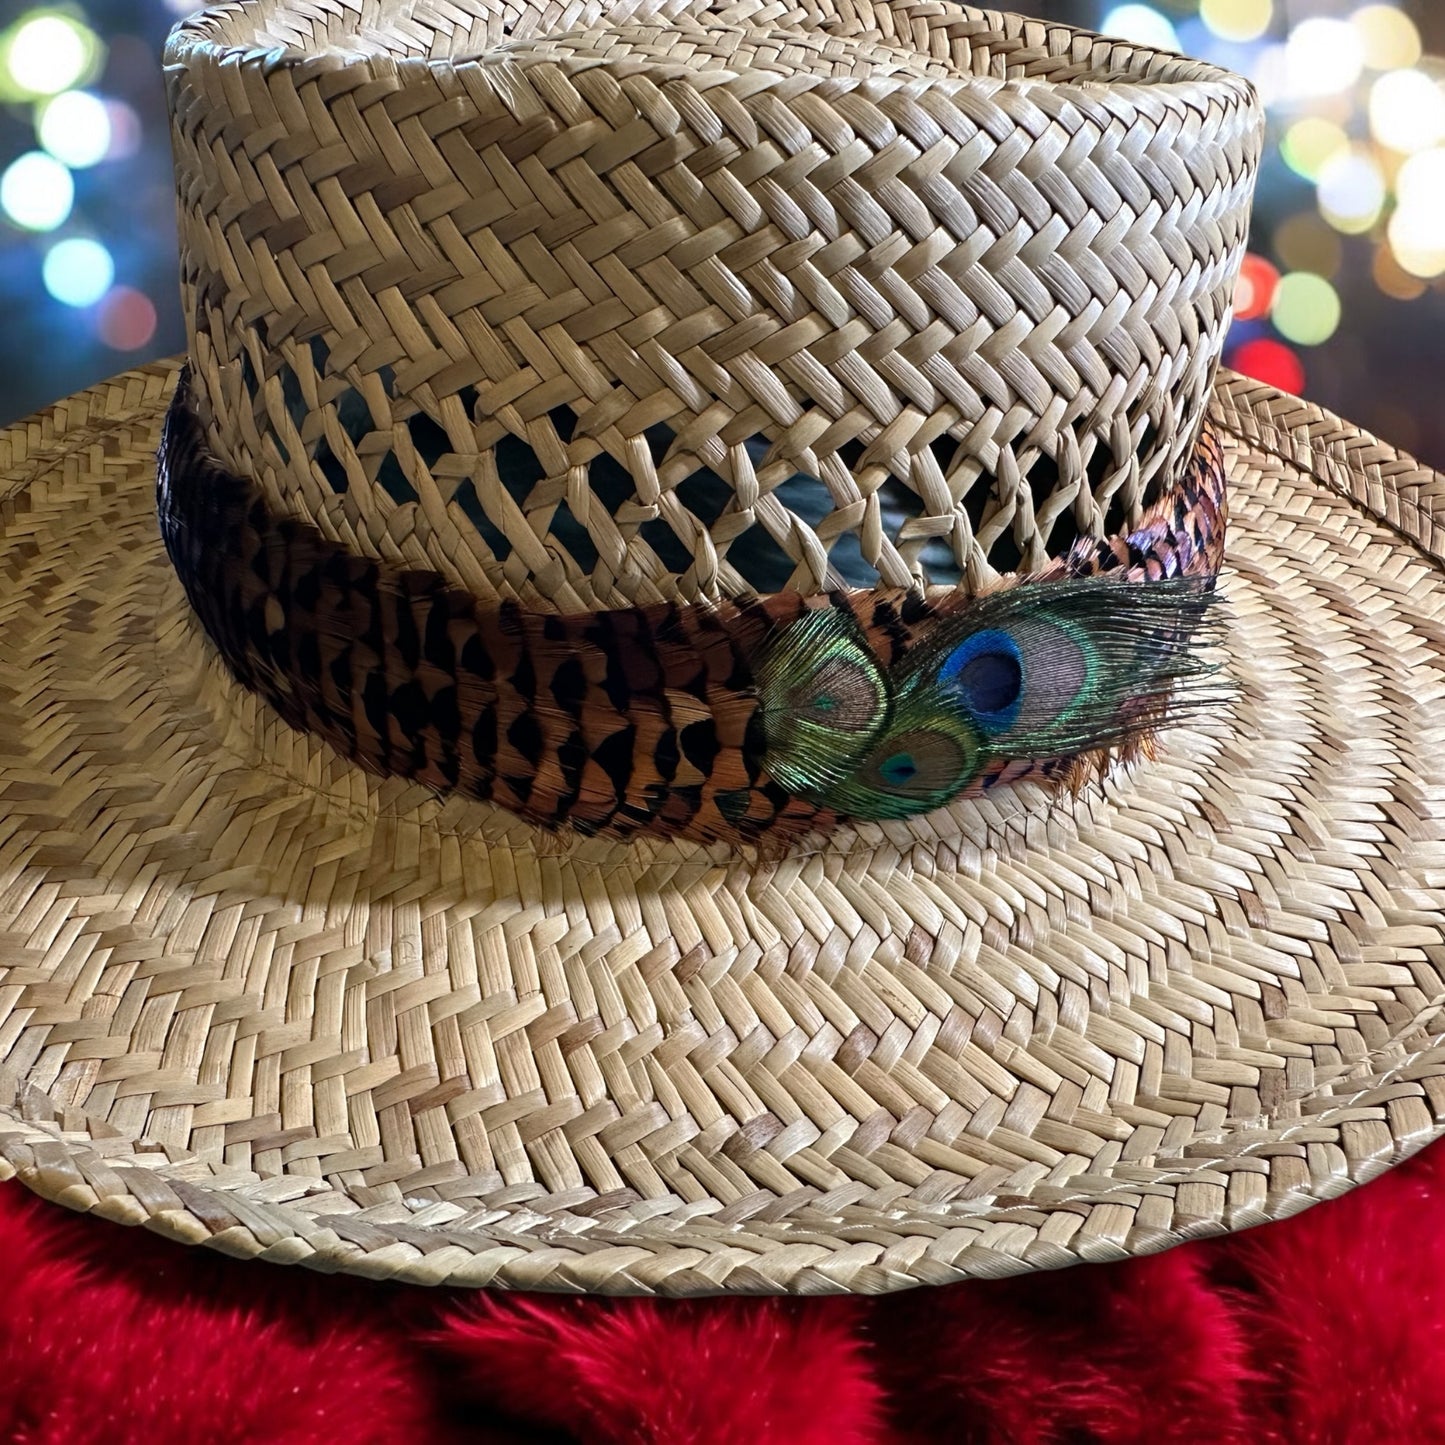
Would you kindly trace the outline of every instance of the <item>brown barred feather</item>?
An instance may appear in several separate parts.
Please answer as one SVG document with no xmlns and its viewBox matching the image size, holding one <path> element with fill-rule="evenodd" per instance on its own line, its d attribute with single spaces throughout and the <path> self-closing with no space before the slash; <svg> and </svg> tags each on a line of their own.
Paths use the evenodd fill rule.
<svg viewBox="0 0 1445 1445">
<path fill-rule="evenodd" d="M 193 608 L 231 672 L 293 726 L 318 735 L 373 774 L 409 777 L 437 790 L 490 801 L 541 826 L 618 837 L 640 832 L 777 848 L 837 821 L 829 811 L 789 794 L 764 773 L 751 659 L 771 632 L 812 606 L 851 611 L 881 666 L 888 669 L 941 617 L 968 603 L 962 594 L 938 603 L 915 592 L 861 590 L 697 604 L 670 603 L 568 616 L 482 602 L 432 572 L 404 569 L 351 554 L 304 522 L 271 515 L 257 487 L 214 463 L 190 404 L 189 375 L 183 376 L 167 418 L 158 460 L 157 497 L 161 534 Z M 1121 572 L 1133 579 L 1217 572 L 1223 541 L 1225 464 L 1219 439 L 1206 426 L 1187 476 L 1126 539 L 1082 540 L 1039 579 Z M 971 785 L 970 793 L 1032 775 L 1076 786 L 1098 760 L 1003 764 Z"/>
</svg>

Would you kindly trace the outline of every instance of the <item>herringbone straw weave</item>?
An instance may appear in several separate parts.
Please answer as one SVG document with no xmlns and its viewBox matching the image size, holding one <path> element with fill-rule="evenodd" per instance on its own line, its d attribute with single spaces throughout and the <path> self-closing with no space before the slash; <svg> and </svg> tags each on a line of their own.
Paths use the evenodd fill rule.
<svg viewBox="0 0 1445 1445">
<path fill-rule="evenodd" d="M 1207 403 L 1229 454 L 1227 714 L 1179 728 L 1075 799 L 1018 783 L 908 822 L 847 826 L 769 861 L 686 841 L 577 839 L 353 765 L 273 715 L 220 666 L 156 534 L 155 454 L 178 363 L 131 371 L 0 434 L 0 1169 L 60 1203 L 238 1255 L 419 1282 L 643 1293 L 874 1291 L 1135 1254 L 1278 1217 L 1364 1181 L 1445 1129 L 1445 478 L 1302 401 L 1214 370 L 1243 228 L 1258 127 L 1244 84 L 1195 65 L 1002 15 L 943 6 L 511 12 L 323 3 L 232 8 L 184 25 L 170 52 L 186 279 L 202 415 L 218 459 L 355 551 L 432 567 L 479 594 L 561 609 L 747 590 L 760 527 L 783 556 L 781 585 L 815 588 L 845 564 L 893 581 L 975 582 L 1059 552 L 1072 531 L 1116 530 L 1175 479 Z M 786 499 L 799 471 L 827 490 L 821 511 Z"/>
<path fill-rule="evenodd" d="M 261 484 L 270 502 L 364 554 L 432 568 L 473 591 L 571 610 L 747 590 L 760 549 L 780 565 L 779 584 L 817 591 L 840 544 L 870 581 L 991 580 L 999 569 L 1038 570 L 1080 532 L 1121 533 L 1193 447 L 1246 236 L 1262 124 L 1247 83 L 1213 68 L 1015 17 L 938 4 L 577 5 L 325 4 L 231 6 L 182 24 L 168 51 L 191 352 L 215 457 Z M 535 453 L 535 485 L 508 489 L 497 466 L 508 445 Z M 824 484 L 822 507 L 791 507 L 787 481 L 800 471 Z M 687 487 L 703 467 L 726 483 L 723 496 Z"/>
</svg>

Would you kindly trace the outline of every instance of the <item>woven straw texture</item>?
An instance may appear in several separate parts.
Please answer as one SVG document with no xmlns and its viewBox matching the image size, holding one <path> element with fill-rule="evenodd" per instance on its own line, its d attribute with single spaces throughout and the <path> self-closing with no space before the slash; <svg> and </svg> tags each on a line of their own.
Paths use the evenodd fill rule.
<svg viewBox="0 0 1445 1445">
<path fill-rule="evenodd" d="M 1445 1111 L 1445 1049 L 1436 1032 L 1445 952 L 1445 682 L 1440 477 L 1307 404 L 1230 377 L 1212 391 L 1230 462 L 1226 716 L 1180 728 L 1073 800 L 1022 782 L 905 822 L 844 827 L 765 861 L 724 844 L 548 834 L 501 809 L 366 775 L 240 688 L 209 648 L 156 533 L 155 451 L 176 365 L 129 372 L 0 436 L 0 1169 L 59 1202 L 236 1254 L 408 1280 L 601 1292 L 874 1291 L 1136 1253 L 1278 1216 L 1353 1185 L 1438 1134 Z M 216 460 L 353 552 L 434 570 L 481 597 L 564 611 L 848 584 L 976 586 L 1059 557 L 1080 535 L 1118 538 L 1181 473 L 1209 398 L 1258 162 L 1260 114 L 1245 83 L 1204 66 L 1015 17 L 930 3 L 516 5 L 264 0 L 184 22 L 166 52 L 197 409 Z"/>
<path fill-rule="evenodd" d="M 1249 85 L 1212 67 L 1022 18 L 949 5 L 836 0 L 551 5 L 264 1 L 207 13 L 180 26 L 167 50 L 191 353 L 211 450 L 222 464 L 356 552 L 432 569 L 474 592 L 573 611 L 684 597 L 823 587 L 841 569 L 853 584 L 983 586 L 1004 570 L 1039 570 L 1081 534 L 1121 534 L 1181 469 L 1197 433 L 1243 250 L 1262 127 Z"/>
<path fill-rule="evenodd" d="M 563 846 L 498 814 L 364 777 L 259 711 L 207 656 L 154 530 L 154 452 L 175 366 L 130 372 L 0 435 L 0 636 L 0 1168 L 61 1203 L 233 1253 L 408 1280 L 613 1292 L 872 1291 L 1120 1256 L 1280 1216 L 1360 1182 L 1439 1134 L 1445 1111 L 1445 1048 L 1438 1027 L 1445 934 L 1445 479 L 1312 406 L 1234 377 L 1221 381 L 1213 403 L 1232 455 L 1228 671 L 1237 695 L 1227 726 L 1169 732 L 1159 751 L 1068 807 L 1030 788 L 955 806 L 928 834 L 871 827 L 766 867 L 677 844 Z"/>
</svg>

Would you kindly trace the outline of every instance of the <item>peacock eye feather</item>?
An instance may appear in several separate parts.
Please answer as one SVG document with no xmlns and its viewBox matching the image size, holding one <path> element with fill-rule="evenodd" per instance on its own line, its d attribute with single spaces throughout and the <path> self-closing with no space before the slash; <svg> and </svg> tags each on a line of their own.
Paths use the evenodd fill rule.
<svg viewBox="0 0 1445 1445">
<path fill-rule="evenodd" d="M 939 671 L 939 684 L 990 736 L 1013 726 L 1022 705 L 1024 684 L 1024 657 L 1017 638 L 1000 628 L 985 628 L 970 636 L 947 655 Z"/>
<path fill-rule="evenodd" d="M 894 725 L 887 728 L 853 773 L 832 790 L 825 801 L 842 815 L 875 820 L 899 819 L 941 807 L 957 795 L 978 772 L 982 738 L 967 720 L 937 709 L 936 700 L 921 697 L 906 701 L 897 708 Z"/>
<path fill-rule="evenodd" d="M 788 791 L 818 801 L 854 768 L 888 720 L 892 695 L 887 678 L 850 613 L 836 608 L 813 609 L 779 630 L 764 645 L 753 665 L 764 742 L 762 769 Z"/>
<path fill-rule="evenodd" d="M 838 608 L 809 611 L 770 642 L 756 666 L 767 772 L 787 790 L 851 818 L 879 820 L 903 818 L 943 807 L 982 775 L 1014 760 L 1049 764 L 1140 739 L 1165 720 L 1208 705 L 1212 697 L 1196 685 L 1212 671 L 1199 655 L 1199 631 L 1216 599 L 1209 579 L 1178 578 L 1136 583 L 1098 577 L 1018 585 L 934 614 L 919 624 L 918 634 L 893 668 L 884 672 L 851 615 Z"/>
</svg>

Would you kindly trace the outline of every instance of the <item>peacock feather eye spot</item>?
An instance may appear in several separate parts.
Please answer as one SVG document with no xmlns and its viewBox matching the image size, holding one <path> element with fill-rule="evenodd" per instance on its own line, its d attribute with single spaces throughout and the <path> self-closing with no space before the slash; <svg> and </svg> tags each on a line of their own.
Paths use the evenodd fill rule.
<svg viewBox="0 0 1445 1445">
<path fill-rule="evenodd" d="M 885 700 L 875 674 L 865 667 L 848 659 L 836 658 L 825 661 L 805 684 L 794 689 L 790 697 L 791 709 L 799 718 L 849 732 L 867 731 L 875 725 L 884 706 Z"/>
<path fill-rule="evenodd" d="M 760 772 L 793 795 L 826 800 L 831 788 L 854 768 L 885 723 L 891 702 L 890 684 L 849 612 L 833 608 L 815 608 L 769 637 L 752 662 L 758 701 L 755 755 Z"/>
<path fill-rule="evenodd" d="M 885 782 L 894 787 L 906 787 L 918 773 L 918 765 L 916 759 L 910 753 L 896 753 L 884 760 L 880 766 L 880 775 Z"/>
<path fill-rule="evenodd" d="M 1009 652 L 988 652 L 972 658 L 958 674 L 957 685 L 973 711 L 984 716 L 1006 712 L 1021 698 L 1023 675 L 1020 659 Z"/>
<path fill-rule="evenodd" d="M 968 637 L 945 658 L 938 679 L 953 698 L 991 733 L 1010 727 L 1017 717 L 1024 693 L 1024 658 L 1019 642 L 1011 633 L 999 628 L 988 628 Z"/>
<path fill-rule="evenodd" d="M 967 723 L 954 721 L 943 726 L 918 726 L 904 729 L 881 743 L 863 772 L 866 785 L 884 794 L 883 811 L 873 816 L 901 816 L 922 806 L 936 806 L 961 787 L 974 770 L 977 744 Z"/>
<path fill-rule="evenodd" d="M 985 788 L 1013 762 L 1036 764 L 1044 776 L 1056 776 L 1074 758 L 1146 735 L 1159 723 L 1175 682 L 1186 684 L 1185 706 L 1196 706 L 1187 689 L 1202 671 L 1189 646 L 1203 610 L 1196 586 L 1163 584 L 1135 585 L 1092 580 L 1038 582 L 1008 588 L 944 609 L 932 626 L 926 614 L 910 623 L 902 657 L 883 672 L 869 659 L 878 681 L 862 688 L 846 669 L 825 675 L 828 662 L 859 663 L 867 644 L 806 656 L 798 649 L 790 694 L 782 694 L 773 713 L 780 741 L 807 745 L 808 772 L 793 766 L 791 773 L 842 817 L 876 820 L 900 819 L 941 808 L 981 779 Z M 884 702 L 865 733 L 847 734 L 843 720 L 877 686 Z M 783 769 L 793 762 L 780 748 L 773 776 L 788 785 Z"/>
</svg>

